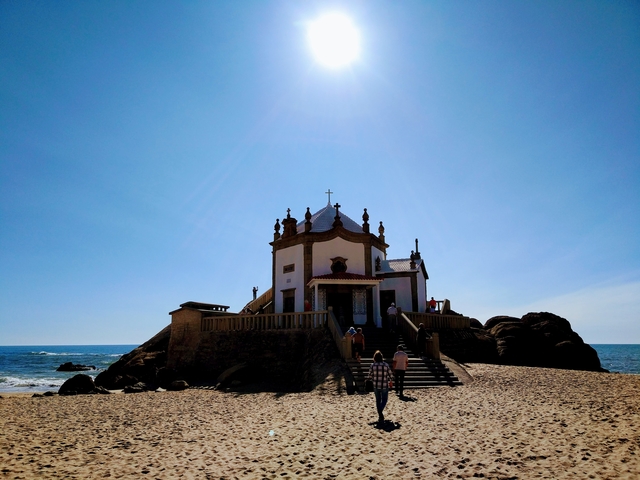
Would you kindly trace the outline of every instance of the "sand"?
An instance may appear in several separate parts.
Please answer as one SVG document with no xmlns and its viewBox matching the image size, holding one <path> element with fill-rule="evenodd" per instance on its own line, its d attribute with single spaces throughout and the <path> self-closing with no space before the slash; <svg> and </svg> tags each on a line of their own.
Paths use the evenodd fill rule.
<svg viewBox="0 0 640 480">
<path fill-rule="evenodd" d="M 550 478 L 599 479 L 640 478 L 640 376 L 477 364 L 465 366 L 474 381 L 463 386 L 408 391 L 406 402 L 391 394 L 384 425 L 378 425 L 372 394 L 346 395 L 342 381 L 331 376 L 313 392 L 290 394 L 258 393 L 241 394 L 202 390 L 175 392 L 35 398 L 4 395 L 0 402 L 0 478 L 317 478 L 321 479 L 344 478 L 474 478 L 515 479 Z"/>
</svg>

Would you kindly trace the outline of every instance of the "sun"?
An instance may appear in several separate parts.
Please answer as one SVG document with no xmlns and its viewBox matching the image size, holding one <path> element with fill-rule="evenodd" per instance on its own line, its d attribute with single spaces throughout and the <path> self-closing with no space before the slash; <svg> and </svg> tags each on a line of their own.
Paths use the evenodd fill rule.
<svg viewBox="0 0 640 480">
<path fill-rule="evenodd" d="M 335 69 L 349 65 L 358 58 L 360 51 L 360 35 L 358 30 L 347 16 L 337 12 L 323 15 L 308 25 L 307 36 L 312 53 L 318 62 L 326 67 Z"/>
</svg>

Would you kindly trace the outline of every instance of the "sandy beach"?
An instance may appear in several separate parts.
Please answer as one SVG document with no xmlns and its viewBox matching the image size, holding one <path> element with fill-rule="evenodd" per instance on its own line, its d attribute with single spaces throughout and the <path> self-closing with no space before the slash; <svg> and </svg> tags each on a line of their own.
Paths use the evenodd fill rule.
<svg viewBox="0 0 640 480">
<path fill-rule="evenodd" d="M 385 412 L 388 422 L 378 426 L 372 394 L 347 395 L 341 379 L 331 375 L 312 392 L 289 394 L 259 393 L 238 394 L 204 390 L 152 393 L 33 398 L 13 394 L 0 399 L 0 478 L 322 478 L 480 478 L 503 479 L 559 478 L 632 479 L 640 477 L 640 376 L 477 364 L 465 365 L 473 381 L 462 386 L 410 391 L 405 402 L 392 395 Z"/>
</svg>

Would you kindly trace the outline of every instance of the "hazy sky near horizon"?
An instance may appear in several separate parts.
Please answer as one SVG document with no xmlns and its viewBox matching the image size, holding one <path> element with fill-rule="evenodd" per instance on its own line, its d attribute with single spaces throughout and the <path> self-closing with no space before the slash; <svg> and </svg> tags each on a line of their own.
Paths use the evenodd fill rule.
<svg viewBox="0 0 640 480">
<path fill-rule="evenodd" d="M 640 4 L 629 1 L 502 1 L 170 2 L 156 1 L 0 2 L 0 345 L 142 343 L 170 323 L 169 312 L 188 300 L 225 304 L 236 312 L 251 298 L 253 285 L 262 293 L 270 287 L 273 226 L 289 209 L 297 220 L 326 206 L 329 187 L 343 212 L 359 223 L 366 207 L 373 225 L 384 222 L 389 258 L 408 258 L 416 237 L 429 274 L 428 296 L 450 299 L 454 310 L 483 321 L 495 315 L 550 311 L 567 318 L 587 343 L 640 343 Z M 349 16 L 361 35 L 361 55 L 347 67 L 329 70 L 314 60 L 305 36 L 308 23 L 329 10 Z"/>
</svg>

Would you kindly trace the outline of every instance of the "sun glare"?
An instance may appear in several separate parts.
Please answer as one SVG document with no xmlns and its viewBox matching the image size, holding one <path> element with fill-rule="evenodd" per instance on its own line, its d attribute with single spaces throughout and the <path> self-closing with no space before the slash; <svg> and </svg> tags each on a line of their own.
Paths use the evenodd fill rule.
<svg viewBox="0 0 640 480">
<path fill-rule="evenodd" d="M 348 17 L 340 13 L 330 13 L 322 16 L 309 24 L 307 32 L 309 43 L 314 56 L 319 63 L 329 68 L 339 68 L 347 65 L 353 62 L 358 56 L 360 52 L 360 37 L 359 32 Z"/>
</svg>

